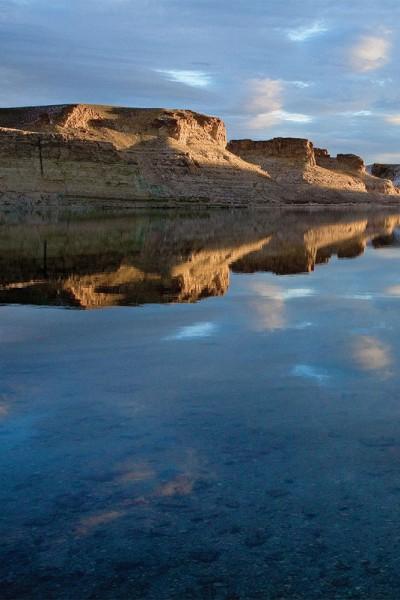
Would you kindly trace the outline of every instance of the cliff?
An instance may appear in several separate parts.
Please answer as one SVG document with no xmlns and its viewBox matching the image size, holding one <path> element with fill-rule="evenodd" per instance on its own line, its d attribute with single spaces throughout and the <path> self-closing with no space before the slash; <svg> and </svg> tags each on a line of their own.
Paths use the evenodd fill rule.
<svg viewBox="0 0 400 600">
<path fill-rule="evenodd" d="M 259 166 L 268 172 L 273 180 L 284 186 L 296 187 L 300 196 L 308 187 L 313 186 L 322 190 L 337 190 L 341 191 L 398 195 L 399 191 L 390 179 L 383 179 L 367 173 L 363 159 L 353 154 L 342 154 L 332 157 L 326 149 L 315 148 L 312 142 L 306 139 L 292 138 L 276 138 L 267 141 L 233 140 L 228 143 L 228 149 L 245 160 Z"/>
<path fill-rule="evenodd" d="M 219 118 L 200 114 L 187 110 L 145 109 L 76 104 L 55 106 L 0 109 L 0 200 L 2 205 L 22 199 L 61 199 L 67 203 L 75 199 L 125 200 L 146 203 L 178 204 L 182 201 L 218 205 L 269 205 L 287 203 L 310 203 L 393 202 L 393 197 L 399 193 L 391 181 L 374 177 L 366 172 L 362 160 L 357 157 L 342 155 L 332 158 L 324 151 L 316 150 L 311 141 L 292 138 L 280 138 L 259 142 L 248 140 L 231 141 L 227 146 L 225 125 Z"/>
<path fill-rule="evenodd" d="M 371 168 L 371 174 L 376 177 L 386 179 L 392 181 L 395 186 L 400 186 L 400 164 L 388 164 L 374 163 Z"/>
</svg>

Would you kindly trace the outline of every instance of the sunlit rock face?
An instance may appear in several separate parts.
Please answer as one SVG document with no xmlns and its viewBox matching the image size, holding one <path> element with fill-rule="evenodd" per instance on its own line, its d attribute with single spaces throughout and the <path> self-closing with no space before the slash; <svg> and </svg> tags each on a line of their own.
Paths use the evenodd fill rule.
<svg viewBox="0 0 400 600">
<path fill-rule="evenodd" d="M 329 152 L 325 149 L 315 148 L 315 152 L 316 164 L 322 167 L 335 170 L 335 169 L 344 171 L 348 171 L 352 173 L 365 174 L 365 164 L 362 158 L 353 154 L 339 154 L 335 157 L 330 156 Z"/>
<path fill-rule="evenodd" d="M 227 204 L 237 202 L 244 204 L 258 200 L 273 203 L 279 195 L 277 187 L 263 170 L 242 160 L 226 150 L 226 132 L 224 123 L 217 117 L 203 115 L 187 110 L 142 109 L 87 105 L 64 105 L 58 106 L 11 109 L 0 109 L 0 197 L 7 198 L 37 195 L 41 197 L 52 196 L 139 200 L 163 200 L 175 203 L 180 200 L 208 201 Z"/>
<path fill-rule="evenodd" d="M 84 309 L 94 309 L 106 306 L 137 305 L 146 303 L 195 302 L 204 298 L 224 295 L 229 288 L 231 272 L 242 273 L 269 271 L 280 274 L 311 273 L 318 264 L 328 262 L 331 257 L 352 258 L 361 255 L 369 241 L 386 240 L 386 244 L 396 242 L 395 229 L 400 223 L 400 214 L 322 212 L 268 211 L 214 211 L 202 215 L 156 216 L 145 215 L 121 219 L 90 220 L 46 225 L 4 225 L 0 227 L 0 302 L 9 303 L 63 305 Z"/>
<path fill-rule="evenodd" d="M 0 109 L 0 202 L 2 206 L 23 201 L 76 200 L 135 201 L 141 205 L 160 205 L 176 206 L 183 203 L 231 206 L 255 206 L 300 203 L 336 204 L 358 202 L 389 202 L 385 196 L 398 194 L 392 182 L 368 175 L 358 157 L 340 155 L 335 159 L 328 157 L 317 159 L 313 143 L 305 139 L 277 138 L 267 141 L 237 140 L 226 144 L 226 132 L 224 122 L 217 117 L 204 115 L 189 110 L 128 108 L 79 104 L 56 106 Z M 328 162 L 326 168 L 318 164 L 318 160 Z M 365 195 L 366 191 L 375 195 Z"/>
<path fill-rule="evenodd" d="M 237 140 L 231 140 L 228 145 L 228 150 L 246 160 L 264 166 L 264 161 L 270 158 L 287 160 L 305 165 L 316 165 L 315 160 L 313 144 L 308 139 L 294 138 L 275 138 L 265 141 L 254 141 L 249 139 Z"/>
<path fill-rule="evenodd" d="M 398 191 L 390 181 L 384 181 L 367 173 L 363 159 L 353 154 L 339 154 L 333 158 L 326 149 L 315 148 L 311 141 L 298 138 L 275 138 L 267 141 L 239 140 L 232 140 L 228 145 L 228 149 L 245 160 L 260 166 L 268 172 L 272 179 L 281 184 L 291 185 L 304 192 L 304 187 L 311 186 L 317 187 L 323 190 L 331 189 L 358 192 L 368 192 L 397 195 Z"/>
</svg>

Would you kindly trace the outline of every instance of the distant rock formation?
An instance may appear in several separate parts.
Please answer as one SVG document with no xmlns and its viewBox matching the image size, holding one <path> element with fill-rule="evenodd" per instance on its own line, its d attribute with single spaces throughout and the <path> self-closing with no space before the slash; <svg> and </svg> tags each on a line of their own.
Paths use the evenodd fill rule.
<svg viewBox="0 0 400 600">
<path fill-rule="evenodd" d="M 0 109 L 0 201 L 4 203 L 27 199 L 61 198 L 67 202 L 75 198 L 136 201 L 145 204 L 150 202 L 176 205 L 183 202 L 219 205 L 263 205 L 303 203 L 393 202 L 398 192 L 391 181 L 374 177 L 366 172 L 361 158 L 350 155 L 339 155 L 332 159 L 327 152 L 313 148 L 313 143 L 305 139 L 281 138 L 266 141 L 234 140 L 227 145 L 225 125 L 221 119 L 187 110 L 145 109 L 75 104 L 56 106 Z"/>
<path fill-rule="evenodd" d="M 371 168 L 371 174 L 376 177 L 381 178 L 392 181 L 395 186 L 400 186 L 400 164 L 388 164 L 374 163 Z"/>
</svg>

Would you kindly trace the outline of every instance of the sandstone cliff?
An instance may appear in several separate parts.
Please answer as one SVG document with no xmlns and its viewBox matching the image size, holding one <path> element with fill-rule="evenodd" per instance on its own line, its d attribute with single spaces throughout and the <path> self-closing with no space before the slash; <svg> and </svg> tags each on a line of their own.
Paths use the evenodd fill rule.
<svg viewBox="0 0 400 600">
<path fill-rule="evenodd" d="M 237 140 L 230 141 L 227 147 L 231 151 L 247 161 L 260 166 L 269 173 L 272 179 L 284 186 L 296 186 L 299 192 L 305 190 L 304 185 L 317 187 L 323 189 L 398 195 L 399 191 L 389 179 L 383 179 L 367 173 L 364 162 L 360 157 L 350 154 L 339 154 L 332 158 L 326 149 L 315 148 L 310 140 L 295 138 L 275 138 L 267 141 Z"/>
<path fill-rule="evenodd" d="M 227 143 L 224 123 L 219 118 L 198 114 L 188 110 L 142 109 L 77 104 L 54 106 L 7 109 L 0 109 L 0 200 L 2 204 L 20 199 L 61 198 L 68 202 L 75 198 L 119 200 L 176 204 L 182 201 L 218 205 L 269 205 L 287 203 L 326 203 L 393 202 L 398 192 L 391 181 L 368 175 L 361 158 L 340 154 L 334 159 L 325 151 L 316 149 L 309 140 L 282 138 L 261 142 L 242 140 Z"/>
</svg>

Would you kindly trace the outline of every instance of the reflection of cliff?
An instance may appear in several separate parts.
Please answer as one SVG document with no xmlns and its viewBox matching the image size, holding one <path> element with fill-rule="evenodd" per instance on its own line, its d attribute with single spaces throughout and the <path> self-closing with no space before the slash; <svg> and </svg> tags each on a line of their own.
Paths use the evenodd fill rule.
<svg viewBox="0 0 400 600">
<path fill-rule="evenodd" d="M 314 270 L 315 265 L 327 262 L 333 254 L 341 258 L 355 258 L 363 253 L 368 242 L 384 236 L 392 236 L 393 229 L 400 224 L 400 215 L 385 216 L 371 215 L 362 219 L 361 213 L 359 218 L 347 219 L 338 213 L 332 216 L 332 223 L 315 223 L 307 227 L 307 223 L 301 220 L 288 229 L 283 228 L 273 236 L 271 242 L 259 251 L 247 255 L 230 266 L 234 272 L 242 272 L 269 271 L 279 274 L 290 274 L 310 272 Z"/>
<path fill-rule="evenodd" d="M 257 212 L 213 212 L 209 214 L 146 216 L 78 222 L 65 224 L 28 226 L 2 226 L 0 238 L 0 302 L 63 305 L 85 308 L 118 305 L 134 305 L 151 302 L 192 302 L 206 297 L 223 295 L 228 290 L 230 269 L 236 272 L 271 271 L 279 274 L 311 272 L 316 263 L 326 262 L 332 256 L 351 258 L 361 254 L 369 240 L 390 239 L 394 229 L 400 222 L 400 215 L 321 213 L 308 213 L 267 211 Z"/>
</svg>

